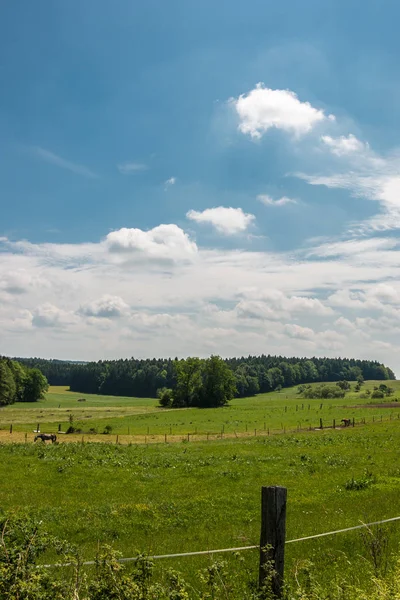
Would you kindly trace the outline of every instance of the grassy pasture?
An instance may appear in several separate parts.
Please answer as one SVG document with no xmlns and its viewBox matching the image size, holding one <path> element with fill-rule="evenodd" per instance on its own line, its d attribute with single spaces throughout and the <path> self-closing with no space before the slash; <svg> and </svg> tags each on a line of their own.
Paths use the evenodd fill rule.
<svg viewBox="0 0 400 600">
<path fill-rule="evenodd" d="M 53 445 L 34 444 L 0 444 L 0 511 L 27 511 L 41 519 L 50 531 L 78 544 L 86 558 L 93 558 L 99 542 L 108 542 L 128 557 L 137 549 L 159 554 L 258 544 L 259 533 L 260 486 L 277 484 L 287 486 L 289 497 L 286 535 L 290 539 L 400 515 L 400 422 L 397 408 L 360 407 L 370 402 L 352 391 L 345 399 L 326 401 L 303 401 L 297 397 L 295 389 L 233 401 L 229 408 L 204 410 L 194 409 L 167 411 L 157 409 L 155 400 L 86 396 L 85 408 L 76 405 L 79 395 L 53 389 L 40 405 L 9 407 L 1 411 L 1 423 L 6 425 L 15 409 L 14 433 L 3 432 L 8 441 L 23 440 L 23 431 L 31 431 L 41 411 L 67 411 L 71 406 L 78 424 L 78 411 L 103 411 L 89 419 L 82 419 L 89 429 L 96 421 L 100 426 L 121 423 L 121 432 L 130 422 L 131 432 L 144 434 L 148 427 L 157 432 L 173 425 L 180 432 L 218 430 L 225 424 L 225 431 L 245 431 L 245 423 L 261 429 L 265 417 L 268 425 L 280 431 L 281 421 L 295 428 L 300 417 L 317 426 L 320 416 L 327 423 L 334 418 L 366 417 L 368 423 L 361 427 L 269 436 L 244 437 L 195 442 L 119 445 L 78 443 Z M 362 571 L 369 572 L 368 550 L 362 542 L 358 531 L 333 537 L 287 545 L 287 572 L 292 572 L 298 559 L 309 559 L 315 563 L 319 573 L 332 579 L 337 573 L 351 581 Z M 210 562 L 206 556 L 165 561 L 161 564 L 179 569 L 190 579 L 195 580 L 195 571 Z M 397 551 L 400 539 L 400 522 L 386 528 L 390 533 L 390 551 Z M 244 566 L 254 577 L 257 566 L 257 552 L 243 553 Z M 41 422 L 54 426 L 60 421 L 46 413 Z M 107 441 L 114 437 L 97 435 L 92 439 Z M 355 489 L 351 482 L 354 477 L 362 489 Z M 390 382 L 398 394 L 399 382 Z M 224 559 L 234 563 L 234 557 L 225 555 Z M 106 412 L 112 407 L 119 415 Z"/>
<path fill-rule="evenodd" d="M 41 431 L 57 432 L 59 423 L 63 432 L 68 428 L 70 415 L 74 417 L 74 426 L 87 435 L 92 428 L 102 433 L 106 425 L 112 426 L 112 433 L 122 436 L 149 436 L 160 442 L 164 435 L 173 436 L 197 435 L 199 439 L 209 433 L 215 436 L 223 432 L 225 436 L 253 435 L 258 432 L 277 432 L 316 428 L 322 418 L 324 426 L 332 426 L 334 418 L 337 426 L 342 418 L 355 418 L 357 422 L 364 418 L 367 422 L 396 419 L 400 416 L 400 402 L 394 402 L 400 395 L 400 381 L 389 382 L 396 392 L 384 402 L 362 397 L 364 392 L 381 382 L 369 381 L 364 385 L 361 392 L 350 391 L 344 399 L 326 400 L 306 400 L 297 395 L 297 387 L 285 389 L 278 393 L 261 394 L 250 398 L 232 400 L 228 407 L 213 409 L 160 409 L 156 399 L 150 399 L 92 395 L 70 392 L 62 387 L 51 387 L 44 401 L 33 403 L 19 403 L 0 409 L 0 430 L 7 431 L 12 423 L 14 432 L 32 432 L 39 422 Z M 85 398 L 85 402 L 77 402 L 81 398 Z M 142 441 L 133 438 L 129 441 Z"/>
</svg>

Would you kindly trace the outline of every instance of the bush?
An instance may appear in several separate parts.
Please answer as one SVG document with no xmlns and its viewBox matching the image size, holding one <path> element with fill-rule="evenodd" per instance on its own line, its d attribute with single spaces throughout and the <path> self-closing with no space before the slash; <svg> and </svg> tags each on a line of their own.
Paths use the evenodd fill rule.
<svg viewBox="0 0 400 600">
<path fill-rule="evenodd" d="M 376 482 L 376 478 L 371 472 L 366 472 L 363 477 L 357 480 L 353 478 L 345 483 L 345 490 L 356 491 L 366 489 Z"/>
<path fill-rule="evenodd" d="M 106 425 L 104 429 L 103 434 L 107 435 L 111 434 L 112 430 L 112 426 L 108 425 Z"/>
<path fill-rule="evenodd" d="M 377 399 L 381 399 L 385 397 L 385 395 L 383 391 L 379 390 L 374 390 L 372 394 L 371 393 L 371 398 Z"/>
<path fill-rule="evenodd" d="M 336 385 L 329 385 L 321 384 L 323 385 L 311 386 L 307 386 L 303 392 L 303 396 L 308 399 L 324 399 L 341 398 L 345 397 L 345 391 Z"/>
<path fill-rule="evenodd" d="M 160 406 L 165 407 L 171 407 L 173 404 L 174 399 L 173 396 L 173 390 L 165 387 L 160 389 L 157 392 L 157 398 L 158 396 Z"/>
</svg>

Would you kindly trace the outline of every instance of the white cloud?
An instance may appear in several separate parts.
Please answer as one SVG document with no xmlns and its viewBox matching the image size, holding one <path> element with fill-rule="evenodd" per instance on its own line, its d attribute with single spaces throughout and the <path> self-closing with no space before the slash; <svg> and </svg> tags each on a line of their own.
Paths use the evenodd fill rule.
<svg viewBox="0 0 400 600">
<path fill-rule="evenodd" d="M 30 148 L 30 149 L 36 156 L 47 162 L 55 165 L 59 167 L 70 171 L 76 174 L 84 176 L 90 178 L 98 178 L 97 174 L 85 166 L 74 163 L 67 160 L 57 155 L 50 151 L 37 146 Z"/>
<path fill-rule="evenodd" d="M 177 178 L 175 177 L 171 177 L 164 182 L 165 187 L 165 191 L 166 190 L 170 187 L 176 184 L 177 180 Z"/>
<path fill-rule="evenodd" d="M 126 162 L 117 165 L 117 168 L 121 174 L 123 174 L 127 175 L 147 170 L 148 166 L 147 165 L 143 163 L 131 162 Z"/>
<path fill-rule="evenodd" d="M 239 302 L 237 306 L 240 315 L 246 317 L 253 318 L 277 320 L 293 315 L 300 314 L 309 314 L 315 317 L 328 316 L 333 314 L 332 308 L 323 304 L 318 298 L 284 294 L 281 290 L 273 289 L 267 290 L 249 289 L 240 292 L 244 299 Z"/>
<path fill-rule="evenodd" d="M 105 294 L 100 298 L 91 302 L 89 302 L 81 306 L 78 312 L 82 315 L 90 317 L 105 318 L 118 318 L 126 315 L 129 311 L 129 306 L 125 303 L 123 299 L 118 296 L 114 296 Z"/>
<path fill-rule="evenodd" d="M 283 253 L 198 248 L 179 226 L 161 226 L 149 231 L 123 229 L 96 243 L 68 244 L 36 244 L 29 242 L 1 241 L 0 281 L 10 281 L 5 276 L 16 273 L 28 273 L 35 283 L 45 276 L 48 285 L 26 283 L 26 292 L 12 295 L 0 289 L 1 352 L 12 355 L 37 355 L 86 360 L 127 356 L 167 356 L 208 355 L 212 352 L 227 356 L 267 352 L 284 355 L 344 355 L 381 360 L 400 370 L 400 360 L 385 344 L 397 347 L 400 306 L 396 294 L 400 289 L 400 252 L 393 238 L 366 246 L 361 244 L 328 249 L 322 245 L 301 252 Z M 379 319 L 379 328 L 372 327 Z"/>
<path fill-rule="evenodd" d="M 33 326 L 40 328 L 61 328 L 73 323 L 75 320 L 72 314 L 48 302 L 46 302 L 33 310 L 33 315 L 32 322 Z"/>
<path fill-rule="evenodd" d="M 296 204 L 297 200 L 284 196 L 279 199 L 275 200 L 270 196 L 266 194 L 261 194 L 257 196 L 257 200 L 267 206 L 284 206 L 290 204 Z"/>
<path fill-rule="evenodd" d="M 379 300 L 388 302 L 389 303 L 400 303 L 400 296 L 399 291 L 392 286 L 385 283 L 381 283 L 372 288 L 370 292 L 371 295 L 377 297 Z"/>
<path fill-rule="evenodd" d="M 207 209 L 201 212 L 193 210 L 188 211 L 186 215 L 188 219 L 201 223 L 211 224 L 218 232 L 229 235 L 245 232 L 255 219 L 254 215 L 246 213 L 245 214 L 241 208 L 224 207 L 220 206 L 215 208 Z"/>
<path fill-rule="evenodd" d="M 293 91 L 287 90 L 275 90 L 264 87 L 263 83 L 259 83 L 247 95 L 243 94 L 237 98 L 231 100 L 239 117 L 239 129 L 242 133 L 247 134 L 254 138 L 259 138 L 272 127 L 300 136 L 309 132 L 319 123 L 327 118 L 322 110 L 314 108 L 309 102 L 301 102 Z M 333 115 L 329 115 L 329 119 L 334 120 Z"/>
<path fill-rule="evenodd" d="M 347 136 L 341 136 L 336 138 L 326 135 L 321 136 L 321 140 L 330 150 L 334 154 L 340 157 L 346 155 L 353 153 L 358 153 L 363 152 L 368 150 L 369 148 L 368 144 L 365 144 L 356 138 L 352 133 Z"/>
<path fill-rule="evenodd" d="M 305 327 L 300 326 L 296 324 L 285 324 L 285 331 L 290 337 L 297 338 L 303 340 L 313 340 L 315 337 L 315 332 L 311 328 Z"/>
<path fill-rule="evenodd" d="M 105 239 L 107 249 L 113 253 L 137 254 L 139 258 L 163 261 L 167 261 L 171 260 L 175 261 L 193 259 L 197 252 L 197 246 L 181 228 L 174 224 L 162 224 L 148 231 L 144 231 L 136 228 L 123 228 L 108 234 Z"/>
</svg>

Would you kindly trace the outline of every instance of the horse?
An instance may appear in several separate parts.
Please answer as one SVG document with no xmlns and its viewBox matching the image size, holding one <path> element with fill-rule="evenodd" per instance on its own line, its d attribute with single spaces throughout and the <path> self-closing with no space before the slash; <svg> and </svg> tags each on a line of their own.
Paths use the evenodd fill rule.
<svg viewBox="0 0 400 600">
<path fill-rule="evenodd" d="M 55 441 L 56 443 L 57 437 L 55 434 L 48 434 L 42 433 L 37 435 L 36 435 L 34 439 L 35 443 L 38 439 L 40 439 L 44 442 L 48 441 L 46 440 L 51 440 L 53 444 Z"/>
</svg>

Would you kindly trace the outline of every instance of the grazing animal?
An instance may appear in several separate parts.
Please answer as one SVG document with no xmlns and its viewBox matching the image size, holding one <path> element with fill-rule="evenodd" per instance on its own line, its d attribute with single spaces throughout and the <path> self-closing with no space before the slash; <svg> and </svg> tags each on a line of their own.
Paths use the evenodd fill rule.
<svg viewBox="0 0 400 600">
<path fill-rule="evenodd" d="M 344 425 L 344 427 L 346 427 L 350 426 L 351 422 L 351 419 L 342 419 L 341 421 Z"/>
<path fill-rule="evenodd" d="M 56 443 L 57 437 L 55 434 L 47 434 L 43 433 L 35 436 L 34 440 L 35 442 L 39 439 L 40 439 L 44 442 L 48 441 L 46 440 L 51 440 L 53 444 L 55 441 Z"/>
</svg>

